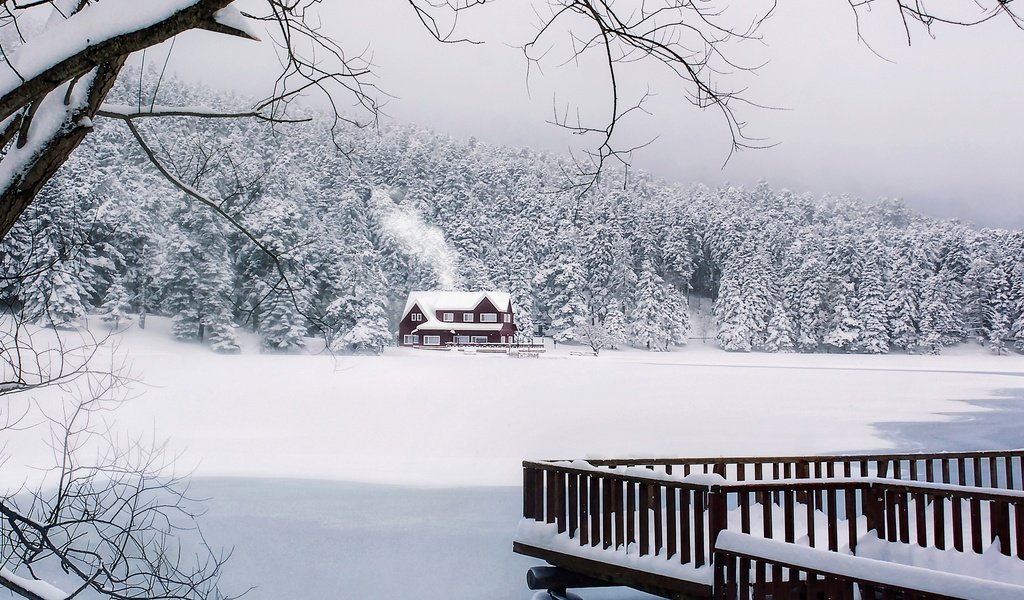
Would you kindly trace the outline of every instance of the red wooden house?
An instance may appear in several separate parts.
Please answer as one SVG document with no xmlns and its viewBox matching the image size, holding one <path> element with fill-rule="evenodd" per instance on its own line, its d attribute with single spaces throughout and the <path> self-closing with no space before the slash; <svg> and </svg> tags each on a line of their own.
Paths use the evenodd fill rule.
<svg viewBox="0 0 1024 600">
<path fill-rule="evenodd" d="M 467 345 L 489 343 L 501 344 L 513 342 L 517 331 L 510 294 L 503 292 L 488 291 L 476 292 L 452 291 L 410 292 L 399 326 L 398 342 L 400 346 L 441 347 L 453 344 Z"/>
</svg>

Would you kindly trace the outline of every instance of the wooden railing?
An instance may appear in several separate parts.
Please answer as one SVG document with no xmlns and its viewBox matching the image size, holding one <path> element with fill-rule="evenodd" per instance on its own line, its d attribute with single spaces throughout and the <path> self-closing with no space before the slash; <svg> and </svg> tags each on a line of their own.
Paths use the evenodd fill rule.
<svg viewBox="0 0 1024 600">
<path fill-rule="evenodd" d="M 713 473 L 736 481 L 790 478 L 863 477 L 873 476 L 940 483 L 1009 489 L 1023 489 L 1024 449 L 1019 450 L 927 453 L 823 455 L 772 457 L 734 457 L 666 458 L 587 460 L 591 466 L 614 467 L 642 466 L 659 472 L 686 476 L 692 473 Z"/>
<path fill-rule="evenodd" d="M 727 530 L 831 551 L 858 554 L 858 540 L 871 531 L 884 541 L 981 554 L 991 544 L 998 543 L 1001 554 L 1024 560 L 1024 492 L 1020 492 L 1022 451 L 936 454 L 646 460 L 524 461 L 524 518 L 553 526 L 559 537 L 622 556 L 628 553 L 695 569 L 713 564 L 715 591 L 730 582 L 724 558 L 716 563 L 714 542 L 721 531 Z M 782 575 L 757 571 L 785 567 L 757 561 L 739 566 L 754 569 L 754 580 L 780 581 Z"/>
</svg>

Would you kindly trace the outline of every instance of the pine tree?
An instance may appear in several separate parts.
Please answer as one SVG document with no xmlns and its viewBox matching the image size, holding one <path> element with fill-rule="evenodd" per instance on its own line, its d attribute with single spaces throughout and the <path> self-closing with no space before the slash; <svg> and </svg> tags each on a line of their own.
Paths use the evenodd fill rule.
<svg viewBox="0 0 1024 600">
<path fill-rule="evenodd" d="M 793 326 L 792 322 L 781 301 L 776 303 L 771 318 L 768 325 L 768 331 L 764 348 L 769 352 L 779 352 L 784 353 L 793 352 L 795 348 Z"/>
<path fill-rule="evenodd" d="M 857 351 L 873 354 L 888 353 L 890 344 L 887 324 L 886 297 L 880 268 L 874 260 L 870 259 L 863 266 L 858 287 L 857 319 L 860 323 L 860 335 L 854 346 Z M 880 249 L 876 245 L 875 252 Z"/>
<path fill-rule="evenodd" d="M 638 347 L 657 351 L 663 349 L 662 313 L 665 309 L 666 299 L 664 295 L 663 281 L 653 270 L 652 265 L 646 261 L 641 270 L 636 292 L 636 297 L 633 310 L 630 316 L 629 328 L 632 339 L 632 344 Z"/>
<path fill-rule="evenodd" d="M 130 316 L 132 309 L 129 297 L 119 276 L 115 278 L 114 282 L 108 289 L 105 295 L 105 300 L 100 308 L 101 318 L 107 323 L 113 322 L 113 328 L 117 329 L 119 325 L 122 321 L 127 323 L 132 320 Z"/>
<path fill-rule="evenodd" d="M 603 324 L 608 336 L 608 346 L 612 349 L 617 349 L 626 343 L 627 335 L 625 317 L 618 300 L 612 299 L 608 306 Z"/>
<path fill-rule="evenodd" d="M 840 295 L 835 298 L 836 304 L 830 328 L 823 341 L 827 345 L 842 351 L 850 351 L 860 336 L 863 325 L 854 315 L 854 311 L 849 308 L 846 295 Z"/>
<path fill-rule="evenodd" d="M 366 299 L 362 301 L 355 301 L 358 313 L 353 326 L 342 334 L 330 348 L 335 351 L 381 353 L 390 342 L 392 338 L 388 325 L 386 306 L 380 300 Z"/>
<path fill-rule="evenodd" d="M 719 294 L 714 306 L 714 315 L 717 327 L 716 337 L 719 344 L 724 350 L 736 352 L 749 352 L 753 349 L 755 332 L 752 327 L 753 320 L 750 313 L 750 309 L 742 290 L 743 283 L 737 276 L 730 273 L 722 278 Z"/>
</svg>

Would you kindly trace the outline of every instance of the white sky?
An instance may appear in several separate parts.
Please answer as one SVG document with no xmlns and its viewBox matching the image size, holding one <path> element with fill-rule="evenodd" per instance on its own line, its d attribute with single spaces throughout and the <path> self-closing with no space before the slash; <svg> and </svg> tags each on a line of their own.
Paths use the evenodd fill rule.
<svg viewBox="0 0 1024 600">
<path fill-rule="evenodd" d="M 667 179 L 683 182 L 754 184 L 759 180 L 798 191 L 848 193 L 869 198 L 900 196 L 927 215 L 959 217 L 989 226 L 1024 227 L 1024 110 L 1020 109 L 1024 88 L 1024 32 L 1003 21 L 974 28 L 938 28 L 934 40 L 920 27 L 908 48 L 897 16 L 879 9 L 860 25 L 882 60 L 857 39 L 853 14 L 845 0 L 786 0 L 762 29 L 763 40 L 735 50 L 748 65 L 768 61 L 753 74 L 739 73 L 729 83 L 748 88 L 747 99 L 784 110 L 744 109 L 740 114 L 749 124 L 749 134 L 779 144 L 771 149 L 743 151 L 722 167 L 728 153 L 729 133 L 719 114 L 699 112 L 681 99 L 677 81 L 654 69 L 633 72 L 634 91 L 649 85 L 656 96 L 648 106 L 653 114 L 629 121 L 628 140 L 641 141 L 658 135 L 657 141 L 636 155 L 633 164 Z M 526 62 L 516 46 L 529 38 L 536 20 L 526 0 L 504 0 L 459 23 L 466 34 L 487 42 L 482 45 L 441 45 L 432 40 L 404 0 L 327 0 L 320 10 L 326 29 L 354 53 L 370 47 L 379 86 L 394 96 L 385 111 L 397 121 L 417 123 L 454 136 L 562 152 L 579 140 L 546 123 L 554 106 L 568 103 L 596 116 L 608 108 L 602 72 L 588 67 L 557 67 L 554 53 L 542 75 L 534 72 L 527 87 Z M 267 76 L 277 64 L 269 48 L 197 32 L 178 42 L 170 65 L 181 75 L 195 74 L 209 83 L 254 94 L 267 91 Z"/>
</svg>

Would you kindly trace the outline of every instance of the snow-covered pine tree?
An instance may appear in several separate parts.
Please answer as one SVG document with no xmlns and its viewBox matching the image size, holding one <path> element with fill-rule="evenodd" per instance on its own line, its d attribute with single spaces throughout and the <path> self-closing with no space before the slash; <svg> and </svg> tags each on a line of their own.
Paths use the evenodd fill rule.
<svg viewBox="0 0 1024 600">
<path fill-rule="evenodd" d="M 882 251 L 876 244 L 868 255 L 862 267 L 858 287 L 857 320 L 860 324 L 860 334 L 855 344 L 856 351 L 872 354 L 888 353 L 890 344 L 889 339 L 886 305 L 886 295 L 881 268 L 873 258 Z"/>
<path fill-rule="evenodd" d="M 621 305 L 617 299 L 613 299 L 609 302 L 603 324 L 608 336 L 608 347 L 611 349 L 617 349 L 621 346 L 625 345 L 627 340 L 627 331 L 626 320 Z"/>
<path fill-rule="evenodd" d="M 665 334 L 662 328 L 662 314 L 666 307 L 666 301 L 664 285 L 662 279 L 653 271 L 653 265 L 648 261 L 644 261 L 639 276 L 633 310 L 630 315 L 628 326 L 632 345 L 654 351 L 662 351 Z"/>
<path fill-rule="evenodd" d="M 557 341 L 580 341 L 577 328 L 586 323 L 589 313 L 584 295 L 584 277 L 582 265 L 577 250 L 575 228 L 566 221 L 562 221 L 561 240 L 557 244 L 557 250 L 547 257 L 533 283 L 538 298 L 547 316 L 549 325 L 548 333 Z"/>
<path fill-rule="evenodd" d="M 113 328 L 117 329 L 122 322 L 127 323 L 132 320 L 130 315 L 132 310 L 129 296 L 124 286 L 120 276 L 117 276 L 114 281 L 108 288 L 105 295 L 105 300 L 99 308 L 102 320 L 112 324 Z"/>
<path fill-rule="evenodd" d="M 391 343 L 392 338 L 388 325 L 387 306 L 381 298 L 371 298 L 367 297 L 355 302 L 357 314 L 354 325 L 335 340 L 331 347 L 333 351 L 381 353 L 385 347 Z"/>
<path fill-rule="evenodd" d="M 764 349 L 769 352 L 775 352 L 784 353 L 793 352 L 795 348 L 793 325 L 788 313 L 781 301 L 776 301 L 772 315 L 767 328 L 767 334 Z"/>
<path fill-rule="evenodd" d="M 845 291 L 833 296 L 834 310 L 829 329 L 823 340 L 824 344 L 841 351 L 850 351 L 862 333 L 863 324 L 855 315 L 855 309 L 851 310 L 848 304 L 852 291 L 852 284 L 841 286 Z"/>
</svg>

